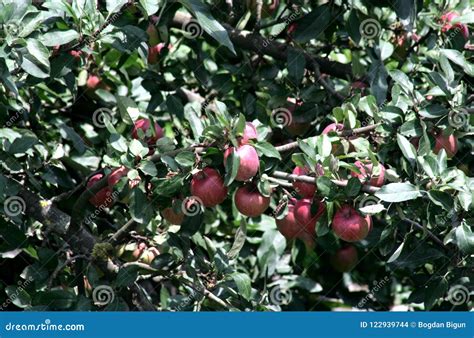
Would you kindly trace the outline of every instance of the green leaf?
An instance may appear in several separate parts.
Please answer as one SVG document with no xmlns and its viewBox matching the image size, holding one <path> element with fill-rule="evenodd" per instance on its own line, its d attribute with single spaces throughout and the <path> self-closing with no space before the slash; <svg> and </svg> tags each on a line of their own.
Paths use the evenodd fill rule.
<svg viewBox="0 0 474 338">
<path fill-rule="evenodd" d="M 425 298 L 424 302 L 426 310 L 430 310 L 435 305 L 437 301 L 443 297 L 447 290 L 448 285 L 446 280 L 443 278 L 437 277 L 439 278 L 434 278 L 426 285 L 425 290 Z"/>
<path fill-rule="evenodd" d="M 176 162 L 183 167 L 188 168 L 188 167 L 192 167 L 194 164 L 196 159 L 194 153 L 190 151 L 181 151 L 175 158 Z"/>
<path fill-rule="evenodd" d="M 403 72 L 399 70 L 394 70 L 389 72 L 390 78 L 391 76 L 393 80 L 398 83 L 405 92 L 407 94 L 411 95 L 413 91 L 414 87 L 413 84 L 408 76 Z"/>
<path fill-rule="evenodd" d="M 8 149 L 8 152 L 12 154 L 21 154 L 26 152 L 31 149 L 34 145 L 38 143 L 38 140 L 36 136 L 32 133 L 28 133 L 19 138 L 16 138 L 13 142 Z"/>
<path fill-rule="evenodd" d="M 142 160 L 140 164 L 139 169 L 145 173 L 145 174 L 155 177 L 153 176 L 157 176 L 158 172 L 156 166 L 153 162 L 146 160 Z"/>
<path fill-rule="evenodd" d="M 22 286 L 20 283 L 18 286 L 14 285 L 8 286 L 5 288 L 5 292 L 14 305 L 20 308 L 26 308 L 30 306 L 31 306 L 31 298 L 30 296 Z"/>
<path fill-rule="evenodd" d="M 470 76 L 474 76 L 474 65 L 466 60 L 464 56 L 460 51 L 452 49 L 442 49 L 441 48 L 440 53 L 459 66 L 464 70 L 464 72 Z"/>
<path fill-rule="evenodd" d="M 226 172 L 224 182 L 225 185 L 228 186 L 233 182 L 238 172 L 238 170 L 240 166 L 240 158 L 237 152 L 234 149 L 229 155 L 226 160 L 226 164 L 225 166 Z"/>
<path fill-rule="evenodd" d="M 54 31 L 49 31 L 43 35 L 42 34 L 41 40 L 44 45 L 50 47 L 59 45 L 63 45 L 68 43 L 79 38 L 79 35 L 77 31 L 73 30 L 66 30 L 64 31 L 60 30 L 56 30 Z"/>
<path fill-rule="evenodd" d="M 275 158 L 281 160 L 281 156 L 280 154 L 273 145 L 267 142 L 263 141 L 255 143 L 253 145 L 256 149 L 259 155 L 259 156 L 263 156 Z"/>
<path fill-rule="evenodd" d="M 405 158 L 409 161 L 412 166 L 416 163 L 416 150 L 414 146 L 403 136 L 401 134 L 397 134 L 397 141 L 398 145 L 402 152 Z"/>
<path fill-rule="evenodd" d="M 401 253 L 402 253 L 404 246 L 405 243 L 403 241 L 400 245 L 394 252 L 387 261 L 387 263 L 391 263 L 395 261 L 399 258 Z"/>
<path fill-rule="evenodd" d="M 247 274 L 235 272 L 230 275 L 236 284 L 240 295 L 247 300 L 251 300 L 251 282 L 250 278 Z"/>
<path fill-rule="evenodd" d="M 362 184 L 359 179 L 355 177 L 351 177 L 348 181 L 348 183 L 346 187 L 344 189 L 345 192 L 348 197 L 354 197 L 358 195 L 362 187 Z"/>
<path fill-rule="evenodd" d="M 288 52 L 287 59 L 288 77 L 296 86 L 300 84 L 303 77 L 306 65 L 306 60 L 303 53 L 300 52 L 295 49 L 290 49 Z"/>
<path fill-rule="evenodd" d="M 143 146 L 143 145 L 140 141 L 136 139 L 132 139 L 130 142 L 129 147 L 130 153 L 135 156 L 133 157 L 138 157 L 142 158 L 146 156 L 147 155 L 149 151 L 148 147 Z"/>
<path fill-rule="evenodd" d="M 424 117 L 429 118 L 438 118 L 443 116 L 448 115 L 449 112 L 448 109 L 441 105 L 437 104 L 430 104 L 424 108 L 419 111 L 419 114 Z"/>
<path fill-rule="evenodd" d="M 114 285 L 118 288 L 125 287 L 130 285 L 135 282 L 138 276 L 139 268 L 140 267 L 136 266 L 132 265 L 133 266 L 128 266 L 120 269 L 114 282 Z"/>
<path fill-rule="evenodd" d="M 456 241 L 458 246 L 460 250 L 466 254 L 473 254 L 474 252 L 474 234 L 471 230 L 469 226 L 467 224 L 463 223 L 463 224 L 457 227 L 455 232 L 456 236 Z"/>
<path fill-rule="evenodd" d="M 334 195 L 335 194 L 337 190 L 337 186 L 331 181 L 329 177 L 323 176 L 319 176 L 318 178 L 317 176 L 316 184 L 318 188 L 318 193 L 325 197 L 329 197 Z"/>
<path fill-rule="evenodd" d="M 145 194 L 139 189 L 133 189 L 131 194 L 130 201 L 130 212 L 134 221 L 141 224 L 146 224 L 150 221 L 153 216 L 153 209 Z"/>
<path fill-rule="evenodd" d="M 401 202 L 409 200 L 415 199 L 421 196 L 421 194 L 417 187 L 409 183 L 392 183 L 383 186 L 380 190 L 375 193 L 375 196 L 383 201 L 390 202 Z"/>
<path fill-rule="evenodd" d="M 150 16 L 154 14 L 158 11 L 159 7 L 158 0 L 139 0 L 140 3 L 145 10 L 147 16 Z"/>
<path fill-rule="evenodd" d="M 294 34 L 294 39 L 299 43 L 305 43 L 312 39 L 317 39 L 321 33 L 323 33 L 328 27 L 330 23 L 332 18 L 335 19 L 335 17 L 332 17 L 330 7 L 326 5 L 318 6 L 312 11 L 306 15 L 302 18 L 298 20 L 298 28 Z"/>
<path fill-rule="evenodd" d="M 116 98 L 117 105 L 123 121 L 128 124 L 133 124 L 133 121 L 137 120 L 139 116 L 139 110 L 137 106 L 133 100 L 127 97 L 117 95 Z"/>
<path fill-rule="evenodd" d="M 437 190 L 431 190 L 429 191 L 428 192 L 428 196 L 433 203 L 437 205 L 442 207 L 443 209 L 448 211 L 452 210 L 454 206 L 454 202 L 453 197 L 449 194 L 445 192 Z"/>
<path fill-rule="evenodd" d="M 235 237 L 233 244 L 231 248 L 227 253 L 227 255 L 230 259 L 234 259 L 238 256 L 240 251 L 244 245 L 246 240 L 247 229 L 245 220 L 243 218 L 240 223 L 240 225 L 236 232 Z"/>
<path fill-rule="evenodd" d="M 183 0 L 184 5 L 188 7 L 195 15 L 197 20 L 202 28 L 218 42 L 223 45 L 227 47 L 232 53 L 236 54 L 234 47 L 228 35 L 227 31 L 212 15 L 207 5 L 199 0 Z"/>
</svg>

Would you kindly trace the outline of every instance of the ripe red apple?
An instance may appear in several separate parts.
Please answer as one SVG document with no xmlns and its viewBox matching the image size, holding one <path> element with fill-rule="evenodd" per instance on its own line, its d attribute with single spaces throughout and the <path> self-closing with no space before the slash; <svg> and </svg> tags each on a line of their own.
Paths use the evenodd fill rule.
<svg viewBox="0 0 474 338">
<path fill-rule="evenodd" d="M 455 12 L 447 12 L 441 16 L 441 22 L 443 25 L 441 31 L 444 33 L 453 30 L 455 30 L 460 31 L 465 40 L 469 40 L 469 31 L 467 25 L 466 25 L 462 23 L 451 24 L 451 21 L 456 18 L 459 17 L 459 14 Z"/>
<path fill-rule="evenodd" d="M 279 231 L 286 239 L 291 240 L 297 238 L 301 230 L 296 221 L 294 210 L 296 199 L 292 198 L 288 202 L 288 212 L 283 219 L 276 219 L 276 223 Z"/>
<path fill-rule="evenodd" d="M 457 152 L 458 148 L 457 143 L 457 139 L 453 134 L 449 135 L 444 135 L 441 131 L 434 134 L 435 140 L 435 146 L 433 150 L 435 154 L 438 154 L 441 149 L 443 149 L 446 151 L 448 158 L 450 158 L 454 157 Z"/>
<path fill-rule="evenodd" d="M 90 74 L 92 75 L 89 75 L 87 80 L 86 83 L 87 88 L 91 90 L 95 90 L 96 89 L 100 86 L 101 82 L 100 78 L 96 75 Z"/>
<path fill-rule="evenodd" d="M 240 145 L 247 144 L 248 144 L 251 139 L 256 139 L 258 138 L 258 134 L 255 126 L 250 122 L 246 122 L 245 128 L 244 128 L 243 132 L 242 137 L 239 137 L 238 140 Z"/>
<path fill-rule="evenodd" d="M 354 242 L 359 241 L 365 238 L 368 234 L 371 228 L 371 220 L 370 216 L 365 218 L 358 213 L 352 206 L 346 204 L 336 211 L 333 218 L 332 225 L 334 233 L 341 239 L 348 242 Z"/>
<path fill-rule="evenodd" d="M 165 43 L 161 42 L 154 46 L 149 46 L 148 57 L 148 63 L 150 64 L 154 64 L 158 63 L 159 59 L 159 55 L 160 55 L 162 50 L 166 45 Z M 170 43 L 168 46 L 168 50 L 170 50 L 172 49 L 172 45 Z"/>
<path fill-rule="evenodd" d="M 339 249 L 330 259 L 331 264 L 337 271 L 342 272 L 347 272 L 352 270 L 358 262 L 358 254 L 356 248 L 353 246 L 346 246 L 346 247 Z"/>
<path fill-rule="evenodd" d="M 225 186 L 223 180 L 221 176 L 216 170 L 209 167 L 204 168 L 204 169 L 193 175 L 191 182 L 191 191 L 192 195 L 198 197 L 203 203 L 204 207 L 212 207 L 217 205 L 223 202 L 227 196 L 228 190 Z"/>
<path fill-rule="evenodd" d="M 308 183 L 304 182 L 296 181 L 292 184 L 295 189 L 302 197 L 307 198 L 312 198 L 314 195 L 317 189 L 315 184 Z M 299 176 L 306 175 L 310 173 L 310 172 L 309 168 L 305 167 L 295 167 L 292 173 Z"/>
<path fill-rule="evenodd" d="M 256 217 L 261 215 L 268 207 L 270 203 L 270 198 L 262 195 L 258 190 L 257 186 L 253 184 L 247 184 L 237 189 L 235 196 L 235 204 L 238 210 L 243 214 L 250 217 Z"/>
<path fill-rule="evenodd" d="M 315 201 L 318 207 L 316 213 L 312 214 L 311 207 L 314 202 L 310 199 L 301 199 L 296 202 L 294 210 L 295 216 L 296 221 L 300 230 L 302 236 L 305 234 L 314 237 L 315 235 L 315 227 L 318 220 L 325 211 L 325 204 L 319 201 Z"/>
<path fill-rule="evenodd" d="M 107 207 L 111 205 L 113 201 L 112 194 L 112 190 L 110 186 L 106 186 L 97 192 L 94 196 L 89 199 L 89 202 L 95 206 L 96 207 Z M 99 173 L 100 174 L 93 175 L 89 180 L 87 183 L 88 188 L 93 186 L 94 185 L 103 178 L 103 174 Z"/>
<path fill-rule="evenodd" d="M 181 225 L 184 219 L 184 213 L 180 212 L 175 212 L 175 210 L 171 207 L 166 207 L 161 213 L 164 219 L 170 223 L 171 224 L 177 225 Z"/>
<path fill-rule="evenodd" d="M 155 125 L 154 136 L 153 134 L 150 127 L 150 121 L 149 119 L 145 119 L 141 118 L 134 122 L 134 126 L 132 130 L 132 137 L 135 139 L 139 139 L 138 129 L 142 130 L 145 135 L 146 135 L 145 140 L 145 141 L 148 145 L 152 145 L 156 143 L 156 141 L 162 137 L 163 137 L 163 131 L 159 124 L 155 122 L 154 127 Z"/>
<path fill-rule="evenodd" d="M 250 145 L 245 144 L 237 147 L 237 153 L 240 159 L 240 163 L 238 171 L 235 180 L 238 181 L 246 181 L 255 176 L 258 172 L 259 166 L 260 164 L 258 155 L 254 147 Z M 227 158 L 236 149 L 233 147 L 229 147 L 224 153 L 224 166 L 226 166 Z"/>
<path fill-rule="evenodd" d="M 369 182 L 369 184 L 376 187 L 380 187 L 384 184 L 385 176 L 385 167 L 380 163 L 375 169 L 372 163 L 368 163 L 357 161 L 353 164 L 359 169 L 360 173 L 354 171 L 350 172 L 352 177 L 357 177 L 363 183 Z"/>
</svg>

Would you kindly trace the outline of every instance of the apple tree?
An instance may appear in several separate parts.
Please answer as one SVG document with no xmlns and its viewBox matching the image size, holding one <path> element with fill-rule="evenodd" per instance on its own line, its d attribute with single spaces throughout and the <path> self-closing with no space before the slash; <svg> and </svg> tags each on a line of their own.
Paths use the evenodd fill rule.
<svg viewBox="0 0 474 338">
<path fill-rule="evenodd" d="M 473 11 L 468 0 L 387 1 L 383 0 L 334 1 L 86 0 L 5 0 L 0 3 L 0 278 L 1 310 L 235 311 L 392 310 L 471 310 L 474 285 L 473 150 L 474 100 Z"/>
</svg>

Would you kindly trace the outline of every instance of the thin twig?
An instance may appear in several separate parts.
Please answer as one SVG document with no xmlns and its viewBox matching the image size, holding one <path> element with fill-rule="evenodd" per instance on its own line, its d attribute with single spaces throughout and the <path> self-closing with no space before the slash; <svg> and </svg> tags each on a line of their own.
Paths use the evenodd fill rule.
<svg viewBox="0 0 474 338">
<path fill-rule="evenodd" d="M 289 181 L 298 181 L 312 184 L 316 184 L 317 179 L 318 178 L 304 175 L 298 175 L 290 174 L 280 171 L 273 171 L 272 176 L 278 179 L 283 179 Z M 378 191 L 381 188 L 368 185 L 363 185 L 361 189 L 364 192 L 370 193 L 372 194 Z M 338 180 L 332 179 L 332 181 L 335 185 L 343 187 L 347 186 L 348 182 L 347 180 Z"/>
<path fill-rule="evenodd" d="M 336 132 L 336 134 L 343 137 L 348 136 L 364 133 L 375 129 L 382 124 L 378 123 L 376 124 L 358 128 L 350 129 L 339 131 Z M 280 146 L 275 147 L 277 151 L 282 152 L 284 152 L 299 147 L 299 145 L 298 141 L 294 141 Z"/>
</svg>

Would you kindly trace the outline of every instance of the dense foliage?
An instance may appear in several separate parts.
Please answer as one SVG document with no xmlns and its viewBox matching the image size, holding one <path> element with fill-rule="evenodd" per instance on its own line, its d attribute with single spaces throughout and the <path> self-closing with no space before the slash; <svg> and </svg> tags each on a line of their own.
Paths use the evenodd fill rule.
<svg viewBox="0 0 474 338">
<path fill-rule="evenodd" d="M 470 1 L 410 0 L 301 1 L 107 0 L 4 0 L 0 2 L 0 215 L 0 300 L 2 310 L 258 310 L 467 310 L 472 308 L 474 291 L 473 176 L 474 75 L 472 26 L 474 17 Z"/>
</svg>

